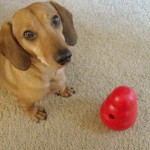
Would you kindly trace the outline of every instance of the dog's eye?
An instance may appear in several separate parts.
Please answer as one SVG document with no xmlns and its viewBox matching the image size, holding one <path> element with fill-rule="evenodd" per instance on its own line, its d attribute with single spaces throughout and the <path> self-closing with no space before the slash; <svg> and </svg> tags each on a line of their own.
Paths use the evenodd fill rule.
<svg viewBox="0 0 150 150">
<path fill-rule="evenodd" d="M 53 27 L 57 28 L 58 27 L 59 27 L 61 21 L 59 17 L 56 15 L 54 17 L 53 15 L 52 22 Z"/>
<path fill-rule="evenodd" d="M 36 37 L 35 33 L 34 33 L 31 31 L 28 30 L 24 32 L 24 38 L 28 40 L 34 40 Z"/>
</svg>

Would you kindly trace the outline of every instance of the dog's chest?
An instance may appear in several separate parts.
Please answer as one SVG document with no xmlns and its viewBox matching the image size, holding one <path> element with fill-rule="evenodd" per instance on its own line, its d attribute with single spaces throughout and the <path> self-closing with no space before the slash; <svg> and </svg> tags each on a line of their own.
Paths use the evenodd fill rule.
<svg viewBox="0 0 150 150">
<path fill-rule="evenodd" d="M 50 91 L 51 92 L 56 91 L 58 87 L 59 83 L 59 81 L 60 83 L 62 79 L 63 81 L 64 72 L 64 68 L 60 68 L 62 69 L 54 70 L 56 71 L 49 70 L 45 72 L 42 76 L 42 78 L 44 82 L 44 87 L 49 89 Z"/>
</svg>

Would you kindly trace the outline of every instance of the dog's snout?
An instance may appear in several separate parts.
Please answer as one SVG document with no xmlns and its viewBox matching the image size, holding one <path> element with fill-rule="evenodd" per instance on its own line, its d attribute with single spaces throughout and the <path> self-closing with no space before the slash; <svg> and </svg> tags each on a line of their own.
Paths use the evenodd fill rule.
<svg viewBox="0 0 150 150">
<path fill-rule="evenodd" d="M 72 54 L 70 50 L 66 49 L 62 50 L 58 50 L 55 55 L 55 58 L 56 62 L 62 65 L 66 64 L 66 63 L 71 61 Z"/>
</svg>

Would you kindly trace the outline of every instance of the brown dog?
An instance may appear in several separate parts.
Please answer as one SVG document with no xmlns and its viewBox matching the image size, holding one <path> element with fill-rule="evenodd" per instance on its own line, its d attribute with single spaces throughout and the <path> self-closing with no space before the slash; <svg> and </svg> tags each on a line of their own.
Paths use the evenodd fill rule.
<svg viewBox="0 0 150 150">
<path fill-rule="evenodd" d="M 8 88 L 15 92 L 18 102 L 23 108 L 30 116 L 34 120 L 38 122 L 40 120 L 46 119 L 46 113 L 43 108 L 37 107 L 36 108 L 35 103 L 41 99 L 44 95 L 51 93 L 57 93 L 61 95 L 66 97 L 71 96 L 74 92 L 72 88 L 68 88 L 65 84 L 65 77 L 64 70 L 67 63 L 71 61 L 72 53 L 67 49 L 68 45 L 72 46 L 76 44 L 77 38 L 76 32 L 73 25 L 72 14 L 67 10 L 63 7 L 56 3 L 52 2 L 37 2 L 39 3 L 34 3 L 18 11 L 13 17 L 11 22 L 4 23 L 1 29 L 0 34 L 0 83 L 4 85 Z"/>
</svg>

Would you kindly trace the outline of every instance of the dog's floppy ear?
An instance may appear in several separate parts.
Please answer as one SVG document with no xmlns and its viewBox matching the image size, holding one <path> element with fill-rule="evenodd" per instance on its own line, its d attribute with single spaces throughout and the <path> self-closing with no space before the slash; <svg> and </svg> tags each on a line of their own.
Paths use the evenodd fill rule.
<svg viewBox="0 0 150 150">
<path fill-rule="evenodd" d="M 51 1 L 50 4 L 52 4 L 53 7 L 57 10 L 59 15 L 60 15 L 62 21 L 63 27 L 63 34 L 65 38 L 66 43 L 71 46 L 75 45 L 77 41 L 77 35 L 74 27 L 72 15 L 68 10 L 56 3 Z"/>
<path fill-rule="evenodd" d="M 12 26 L 10 22 L 5 22 L 7 23 L 4 23 L 1 29 L 0 34 L 0 51 L 2 54 L 3 55 L 8 59 L 13 66 L 20 70 L 24 71 L 28 69 L 30 67 L 31 63 L 30 57 L 28 53 L 22 48 L 16 40 L 14 36 L 13 35 L 12 30 Z"/>
</svg>

